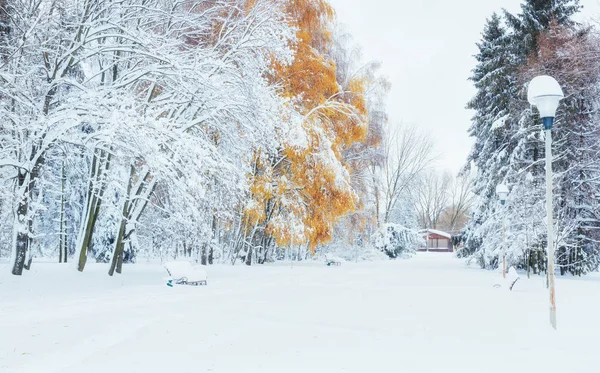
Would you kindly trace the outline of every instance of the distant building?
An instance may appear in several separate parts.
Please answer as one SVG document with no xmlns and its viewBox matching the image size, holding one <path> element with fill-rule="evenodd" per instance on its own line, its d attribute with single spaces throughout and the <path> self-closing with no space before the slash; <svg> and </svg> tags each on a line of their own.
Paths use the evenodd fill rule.
<svg viewBox="0 0 600 373">
<path fill-rule="evenodd" d="M 453 252 L 452 235 L 448 233 L 442 231 L 430 229 L 420 231 L 420 232 L 425 240 L 426 246 L 419 249 L 419 251 L 424 252 Z"/>
</svg>

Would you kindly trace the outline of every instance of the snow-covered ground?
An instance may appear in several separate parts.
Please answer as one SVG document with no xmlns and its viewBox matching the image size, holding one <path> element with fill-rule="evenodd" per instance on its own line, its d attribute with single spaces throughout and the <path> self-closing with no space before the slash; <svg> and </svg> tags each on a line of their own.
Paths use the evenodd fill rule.
<svg viewBox="0 0 600 373">
<path fill-rule="evenodd" d="M 72 265 L 34 263 L 33 271 L 20 278 L 13 278 L 0 264 L 0 372 L 53 373 L 142 372 L 146 373 L 249 372 L 362 372 L 560 372 L 599 371 L 598 344 L 600 340 L 600 276 L 595 274 L 582 279 L 557 279 L 558 331 L 551 330 L 548 322 L 547 293 L 541 276 L 519 281 L 512 292 L 492 287 L 498 274 L 466 267 L 464 262 L 445 254 L 420 254 L 412 260 L 365 263 L 345 263 L 340 267 L 328 267 L 322 264 L 216 267 L 209 268 L 209 286 L 167 288 L 163 279 L 165 275 L 159 265 L 141 264 L 125 267 L 123 276 L 108 278 L 106 265 L 89 265 L 83 274 L 76 273 Z"/>
</svg>

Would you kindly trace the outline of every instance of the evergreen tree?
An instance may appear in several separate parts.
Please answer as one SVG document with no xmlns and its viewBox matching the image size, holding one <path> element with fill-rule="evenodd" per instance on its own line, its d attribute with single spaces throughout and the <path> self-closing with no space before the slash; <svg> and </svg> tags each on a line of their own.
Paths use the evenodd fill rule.
<svg viewBox="0 0 600 373">
<path fill-rule="evenodd" d="M 558 78 L 568 96 L 569 87 L 565 85 L 565 80 L 560 78 L 561 73 L 540 65 L 543 37 L 563 28 L 574 30 L 576 25 L 571 17 L 581 8 L 578 0 L 528 1 L 521 5 L 522 13 L 517 16 L 504 12 L 511 30 L 510 45 L 517 67 L 514 71 L 514 77 L 520 90 L 512 97 L 509 108 L 510 116 L 516 120 L 516 128 L 511 134 L 511 142 L 515 144 L 510 156 L 506 178 L 506 183 L 512 186 L 512 192 L 508 202 L 509 214 L 512 218 L 509 242 L 509 262 L 517 266 L 536 272 L 545 271 L 546 263 L 547 230 L 545 219 L 545 199 L 544 136 L 537 113 L 533 112 L 526 98 L 526 86 L 535 75 L 549 74 Z M 561 119 L 567 112 L 566 108 L 570 105 L 567 100 L 561 104 L 554 133 L 554 147 L 556 154 L 554 167 L 556 176 L 560 175 L 559 166 L 555 161 L 562 158 L 564 163 L 569 151 L 563 153 L 562 147 L 565 143 L 560 126 Z M 564 202 L 556 203 L 565 189 L 561 187 L 561 191 L 555 189 L 555 213 L 559 241 L 563 238 L 568 240 L 569 230 L 578 225 L 561 218 L 566 211 Z M 566 41 L 556 41 L 555 48 Z M 549 58 L 545 58 L 550 60 L 557 59 L 556 55 Z M 569 267 L 565 261 L 562 268 Z M 557 187 L 557 178 L 553 185 Z"/>
<path fill-rule="evenodd" d="M 466 242 L 465 249 L 460 255 L 469 255 L 478 250 L 481 244 L 481 233 L 478 229 L 483 222 L 490 218 L 496 205 L 495 188 L 505 174 L 510 152 L 510 140 L 511 122 L 509 112 L 509 105 L 516 92 L 514 80 L 515 65 L 513 61 L 507 32 L 503 26 L 501 17 L 495 13 L 488 19 L 483 32 L 481 42 L 477 44 L 480 52 L 475 56 L 478 62 L 471 78 L 477 90 L 476 96 L 467 104 L 467 108 L 475 111 L 469 133 L 476 140 L 468 158 L 467 165 L 463 172 L 470 172 L 473 166 L 476 173 L 473 189 L 474 193 L 478 196 L 471 221 L 467 227 L 465 237 Z"/>
<path fill-rule="evenodd" d="M 467 172 L 471 164 L 476 166 L 477 174 L 474 184 L 474 191 L 478 198 L 471 221 L 465 231 L 463 255 L 471 255 L 484 267 L 492 268 L 496 266 L 502 245 L 502 217 L 509 217 L 507 257 L 510 265 L 530 269 L 535 273 L 545 270 L 546 261 L 545 252 L 546 243 L 545 210 L 544 138 L 538 115 L 532 111 L 526 99 L 526 85 L 533 76 L 549 72 L 549 66 L 530 66 L 533 61 L 541 60 L 540 39 L 547 36 L 550 27 L 574 29 L 576 25 L 571 17 L 581 8 L 578 0 L 527 0 L 521 5 L 522 12 L 516 16 L 504 11 L 507 30 L 503 29 L 500 17 L 493 15 L 486 25 L 477 57 L 478 64 L 471 77 L 478 91 L 467 107 L 476 111 L 470 131 L 476 142 L 468 160 Z M 579 228 L 590 224 L 577 224 L 574 215 L 582 216 L 579 222 L 590 221 L 593 208 L 587 206 L 584 210 L 588 212 L 579 214 L 565 206 L 577 206 L 576 210 L 582 213 L 582 205 L 572 201 L 584 189 L 580 183 L 560 181 L 560 191 L 556 190 L 560 206 L 555 213 L 563 239 L 560 244 L 558 260 L 562 270 L 580 274 L 594 267 L 597 260 L 590 246 L 583 244 L 585 233 Z M 563 164 L 554 167 L 570 175 L 569 180 L 582 180 L 574 175 L 578 163 L 567 161 L 573 154 L 566 149 L 569 136 L 563 136 L 565 129 L 556 131 L 555 147 Z M 567 117 L 573 123 L 585 113 L 589 123 L 589 105 L 573 104 L 567 99 L 558 114 L 557 123 Z M 501 180 L 513 189 L 505 208 L 499 212 L 495 188 Z M 596 148 L 580 145 L 589 153 Z M 552 75 L 561 75 L 558 68 Z M 559 170 L 556 174 L 567 180 Z M 587 126 L 586 133 L 594 133 Z M 554 40 L 558 45 L 565 41 Z M 553 58 L 560 57 L 559 52 Z"/>
<path fill-rule="evenodd" d="M 579 0 L 526 0 L 521 6 L 522 14 L 514 15 L 505 10 L 504 13 L 509 27 L 513 30 L 512 39 L 512 45 L 520 58 L 522 62 L 532 53 L 536 51 L 538 46 L 537 40 L 541 32 L 549 27 L 550 23 L 554 20 L 560 25 L 573 25 L 574 23 L 571 17 L 580 10 Z"/>
<path fill-rule="evenodd" d="M 540 35 L 538 46 L 537 57 L 531 59 L 523 73 L 523 81 L 542 73 L 550 74 L 559 80 L 567 97 L 562 101 L 557 114 L 557 124 L 553 130 L 556 157 L 553 167 L 555 171 L 554 188 L 555 197 L 554 212 L 557 224 L 557 238 L 556 262 L 562 274 L 580 275 L 597 269 L 600 258 L 600 253 L 598 249 L 600 222 L 599 210 L 600 206 L 596 193 L 599 187 L 598 153 L 600 155 L 600 145 L 597 140 L 600 132 L 598 104 L 600 93 L 598 88 L 600 64 L 594 56 L 598 53 L 597 37 L 585 29 L 561 26 L 554 21 L 549 30 Z"/>
</svg>

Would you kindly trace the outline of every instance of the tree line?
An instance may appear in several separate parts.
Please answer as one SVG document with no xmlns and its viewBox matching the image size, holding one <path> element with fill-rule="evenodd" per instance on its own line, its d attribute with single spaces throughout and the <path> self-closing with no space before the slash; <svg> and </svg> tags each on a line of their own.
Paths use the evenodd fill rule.
<svg viewBox="0 0 600 373">
<path fill-rule="evenodd" d="M 597 269 L 600 262 L 600 201 L 598 197 L 600 174 L 600 133 L 598 80 L 600 76 L 600 36 L 596 27 L 575 22 L 573 18 L 581 8 L 578 0 L 523 1 L 520 14 L 512 14 L 506 11 L 493 15 L 488 19 L 478 46 L 477 65 L 471 78 L 478 92 L 467 106 L 475 112 L 470 130 L 475 143 L 463 173 L 475 175 L 473 190 L 476 196 L 476 203 L 469 223 L 463 234 L 463 249 L 459 254 L 473 259 L 485 268 L 496 268 L 501 251 L 506 248 L 508 264 L 535 273 L 546 273 L 546 252 L 545 201 L 544 134 L 537 114 L 526 101 L 527 83 L 536 75 L 551 75 L 557 79 L 566 94 L 557 113 L 553 147 L 556 157 L 553 164 L 555 172 L 553 183 L 555 198 L 553 208 L 556 227 L 556 262 L 561 274 L 581 275 Z M 505 207 L 498 204 L 495 189 L 500 182 L 508 185 L 511 190 Z M 503 248 L 502 219 L 506 219 L 507 245 Z"/>
<path fill-rule="evenodd" d="M 124 262 L 134 262 L 138 256 L 159 258 L 193 257 L 203 264 L 231 262 L 259 263 L 285 257 L 305 258 L 333 239 L 365 241 L 376 225 L 379 179 L 384 157 L 382 144 L 387 123 L 385 99 L 390 84 L 379 74 L 379 63 L 363 63 L 360 52 L 348 32 L 336 26 L 334 9 L 324 0 L 0 0 L 0 174 L 0 257 L 10 257 L 12 274 L 21 275 L 35 256 L 73 263 L 82 272 L 89 260 L 109 263 L 109 274 L 120 273 Z"/>
</svg>

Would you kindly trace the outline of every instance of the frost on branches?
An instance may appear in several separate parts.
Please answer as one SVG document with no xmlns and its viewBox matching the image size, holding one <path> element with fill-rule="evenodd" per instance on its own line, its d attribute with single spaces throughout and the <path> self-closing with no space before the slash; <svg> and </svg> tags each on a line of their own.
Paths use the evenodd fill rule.
<svg viewBox="0 0 600 373">
<path fill-rule="evenodd" d="M 425 247 L 426 243 L 422 235 L 419 234 L 417 230 L 409 229 L 401 225 L 388 223 L 389 224 L 383 224 L 374 234 L 373 240 L 375 248 L 385 253 L 390 259 L 403 258 L 408 257 L 416 253 L 419 248 Z"/>
<path fill-rule="evenodd" d="M 243 260 L 247 263 L 268 261 L 293 248 L 303 253 L 314 252 L 316 246 L 331 239 L 336 222 L 357 208 L 359 193 L 351 175 L 360 168 L 346 157 L 352 147 L 370 137 L 366 93 L 377 81 L 371 68 L 353 78 L 342 81 L 331 58 L 333 11 L 326 1 L 235 0 L 220 2 L 201 0 L 126 0 L 38 0 L 1 2 L 0 15 L 0 114 L 5 120 L 0 125 L 0 257 L 11 256 L 12 272 L 20 276 L 32 257 L 51 257 L 71 264 L 83 271 L 88 260 L 110 262 L 109 274 L 122 272 L 122 264 L 141 257 L 166 259 L 183 256 L 207 263 Z M 377 148 L 376 140 L 366 147 Z"/>
<path fill-rule="evenodd" d="M 566 96 L 559 107 L 553 131 L 554 207 L 557 269 L 563 274 L 581 275 L 597 269 L 600 262 L 600 219 L 597 192 L 600 175 L 599 122 L 600 93 L 598 87 L 600 77 L 597 56 L 600 50 L 600 39 L 596 29 L 575 24 L 570 17 L 579 10 L 578 1 L 562 0 L 553 2 L 525 1 L 519 15 L 492 16 L 488 21 L 479 47 L 478 62 L 472 78 L 479 93 L 468 105 L 476 111 L 470 133 L 476 139 L 466 171 L 475 170 L 474 192 L 477 196 L 477 203 L 463 237 L 464 248 L 457 254 L 473 258 L 484 268 L 496 268 L 500 254 L 506 249 L 508 265 L 534 273 L 544 273 L 546 269 L 547 231 L 545 201 L 544 136 L 538 115 L 527 102 L 525 97 L 527 84 L 536 75 L 547 74 L 557 78 Z M 493 190 L 501 182 L 509 186 L 511 191 L 505 206 L 500 206 Z M 502 237 L 503 222 L 506 227 L 506 242 Z"/>
</svg>

